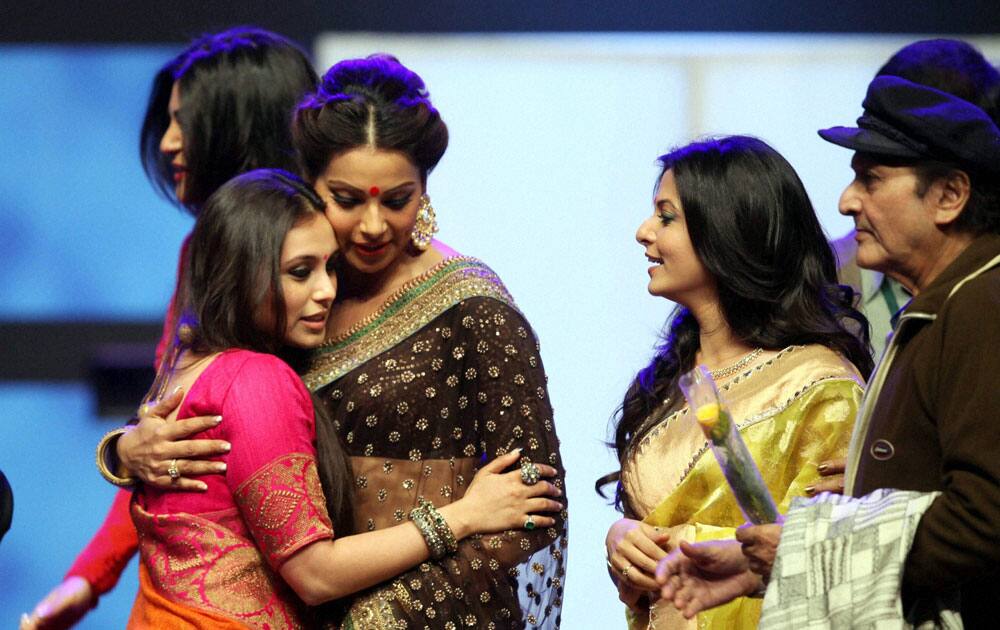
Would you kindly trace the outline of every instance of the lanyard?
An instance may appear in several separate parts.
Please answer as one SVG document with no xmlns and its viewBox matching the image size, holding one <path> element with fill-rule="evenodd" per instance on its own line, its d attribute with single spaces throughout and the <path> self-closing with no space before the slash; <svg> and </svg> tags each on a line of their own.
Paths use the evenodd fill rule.
<svg viewBox="0 0 1000 630">
<path fill-rule="evenodd" d="M 883 280 L 880 284 L 880 292 L 889 310 L 891 316 L 895 315 L 899 310 L 899 304 L 887 278 L 883 278 Z"/>
</svg>

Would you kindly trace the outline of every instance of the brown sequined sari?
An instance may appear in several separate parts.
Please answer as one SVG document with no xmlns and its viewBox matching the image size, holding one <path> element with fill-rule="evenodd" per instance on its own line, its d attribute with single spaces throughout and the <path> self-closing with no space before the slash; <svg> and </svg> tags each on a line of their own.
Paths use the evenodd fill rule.
<svg viewBox="0 0 1000 630">
<path fill-rule="evenodd" d="M 355 507 L 357 531 L 368 531 L 399 524 L 422 496 L 439 507 L 461 498 L 479 465 L 518 446 L 528 458 L 557 467 L 556 485 L 564 488 L 562 466 L 537 342 L 530 327 L 495 273 L 478 260 L 458 256 L 445 260 L 398 291 L 381 309 L 346 334 L 319 349 L 304 380 L 326 407 L 349 453 L 355 476 Z M 458 552 L 438 561 L 427 561 L 407 572 L 356 597 L 344 628 L 558 628 L 565 576 L 566 512 L 562 513 L 555 527 L 471 537 L 460 543 Z"/>
</svg>

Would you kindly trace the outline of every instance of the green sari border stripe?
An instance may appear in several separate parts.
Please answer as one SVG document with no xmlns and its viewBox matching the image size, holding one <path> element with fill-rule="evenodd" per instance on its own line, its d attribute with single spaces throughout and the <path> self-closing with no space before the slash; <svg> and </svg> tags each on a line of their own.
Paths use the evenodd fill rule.
<svg viewBox="0 0 1000 630">
<path fill-rule="evenodd" d="M 334 345 L 317 349 L 314 353 L 320 355 L 336 351 L 354 342 L 379 326 L 424 293 L 435 286 L 452 272 L 471 267 L 477 266 L 474 262 L 467 259 L 459 258 L 453 261 L 445 261 L 445 266 L 425 281 L 413 287 L 406 291 L 384 309 L 373 321 Z"/>
<path fill-rule="evenodd" d="M 363 363 L 397 345 L 420 330 L 438 316 L 462 301 L 476 297 L 496 299 L 515 310 L 519 310 L 506 288 L 494 272 L 482 262 L 468 257 L 445 261 L 427 279 L 396 297 L 369 323 L 336 344 L 313 351 L 309 369 L 302 378 L 309 391 L 315 391 L 338 379 Z"/>
</svg>

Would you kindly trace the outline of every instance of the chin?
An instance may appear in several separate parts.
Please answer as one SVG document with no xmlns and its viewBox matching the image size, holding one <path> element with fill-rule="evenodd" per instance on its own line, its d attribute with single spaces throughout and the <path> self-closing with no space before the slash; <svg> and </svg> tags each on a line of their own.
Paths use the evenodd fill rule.
<svg viewBox="0 0 1000 630">
<path fill-rule="evenodd" d="M 887 257 L 880 252 L 874 252 L 862 246 L 858 250 L 856 257 L 857 265 L 862 268 L 873 270 L 881 271 L 885 269 L 887 265 Z"/>
<path fill-rule="evenodd" d="M 650 295 L 666 299 L 672 299 L 665 291 L 657 287 L 653 286 L 648 286 L 647 290 Z"/>
<path fill-rule="evenodd" d="M 325 335 L 318 333 L 314 334 L 310 333 L 301 333 L 290 336 L 285 343 L 290 347 L 303 350 L 311 350 L 320 346 L 325 341 Z"/>
<path fill-rule="evenodd" d="M 354 270 L 366 274 L 376 274 L 382 272 L 390 267 L 395 258 L 391 256 L 386 256 L 374 261 L 369 261 L 357 255 L 347 257 L 347 264 Z"/>
</svg>

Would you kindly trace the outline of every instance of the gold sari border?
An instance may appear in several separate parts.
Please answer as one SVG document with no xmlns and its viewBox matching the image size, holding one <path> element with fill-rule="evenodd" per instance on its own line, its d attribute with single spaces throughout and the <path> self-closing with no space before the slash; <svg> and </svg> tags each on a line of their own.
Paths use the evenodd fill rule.
<svg viewBox="0 0 1000 630">
<path fill-rule="evenodd" d="M 853 377 L 845 369 L 843 359 L 825 347 L 797 345 L 785 348 L 772 358 L 741 373 L 719 388 L 723 395 L 737 385 L 759 379 L 758 375 L 795 355 L 800 365 L 808 361 L 816 360 L 817 351 L 827 357 L 818 357 L 823 363 L 820 374 L 795 390 L 779 403 L 770 406 L 761 412 L 748 417 L 737 424 L 737 430 L 741 431 L 781 413 L 797 402 L 803 395 L 821 383 L 852 382 L 863 388 L 863 382 L 855 370 Z M 645 450 L 651 442 L 664 429 L 690 410 L 685 405 L 660 421 L 641 438 L 628 456 L 628 460 L 633 460 Z M 710 446 L 706 440 L 698 450 L 693 453 L 688 464 L 675 484 L 675 488 L 684 481 Z M 838 356 L 838 361 L 831 361 L 832 356 Z M 627 476 L 629 471 L 622 471 Z"/>
<path fill-rule="evenodd" d="M 420 330 L 438 316 L 462 301 L 476 296 L 497 299 L 517 311 L 516 304 L 498 276 L 483 262 L 471 257 L 453 257 L 444 260 L 400 289 L 378 310 L 344 335 L 329 342 L 315 351 L 303 380 L 309 390 L 314 391 L 334 381 L 363 363 L 397 345 Z"/>
<path fill-rule="evenodd" d="M 838 376 L 830 376 L 816 379 L 804 386 L 782 404 L 750 417 L 736 425 L 737 430 L 741 432 L 753 426 L 780 414 L 797 402 L 805 394 L 817 385 L 837 382 L 858 384 L 856 380 L 848 377 Z M 709 449 L 709 444 L 707 440 L 703 445 L 692 457 L 676 484 L 681 485 L 697 464 L 700 459 Z"/>
<path fill-rule="evenodd" d="M 778 360 L 804 346 L 789 346 L 773 357 L 739 374 L 719 387 L 722 394 L 729 391 L 733 386 L 746 381 L 765 369 L 774 365 Z M 686 404 L 654 424 L 642 437 L 637 444 L 631 447 L 629 453 L 629 459 L 641 453 L 659 433 L 661 429 L 665 428 L 681 415 L 688 412 L 688 406 Z"/>
</svg>

